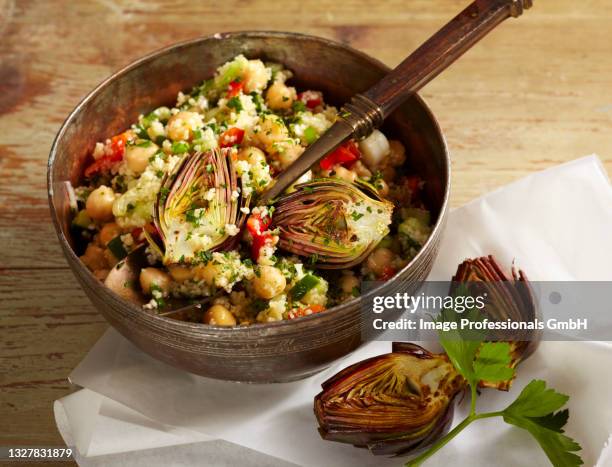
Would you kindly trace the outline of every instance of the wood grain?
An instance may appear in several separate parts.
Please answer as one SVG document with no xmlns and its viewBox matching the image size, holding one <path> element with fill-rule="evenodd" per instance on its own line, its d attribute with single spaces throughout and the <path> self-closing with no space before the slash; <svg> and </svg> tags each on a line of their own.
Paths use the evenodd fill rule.
<svg viewBox="0 0 612 467">
<path fill-rule="evenodd" d="M 470 2 L 462 0 L 427 0 L 366 2 L 362 0 L 300 2 L 288 0 L 281 3 L 261 0 L 227 0 L 223 2 L 103 0 L 84 2 L 32 0 L 0 0 L 0 257 L 0 360 L 0 416 L 11 423 L 3 425 L 0 444 L 62 444 L 52 416 L 52 401 L 73 390 L 65 378 L 107 327 L 77 286 L 62 257 L 47 211 L 45 179 L 47 152 L 62 121 L 83 96 L 110 73 L 147 52 L 178 41 L 221 31 L 245 29 L 287 30 L 315 34 L 347 42 L 393 66 Z M 458 205 L 520 177 L 593 152 L 600 154 L 609 174 L 612 170 L 612 62 L 610 56 L 612 41 L 612 3 L 604 0 L 558 0 L 537 2 L 520 19 L 507 21 L 422 91 L 444 129 L 453 158 L 452 205 Z"/>
</svg>

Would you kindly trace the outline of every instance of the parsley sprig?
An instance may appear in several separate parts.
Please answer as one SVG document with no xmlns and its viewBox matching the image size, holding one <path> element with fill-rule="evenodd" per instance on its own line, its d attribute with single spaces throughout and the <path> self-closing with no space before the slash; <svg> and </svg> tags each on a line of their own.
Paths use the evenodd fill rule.
<svg viewBox="0 0 612 467">
<path fill-rule="evenodd" d="M 466 336 L 466 331 L 458 330 L 440 331 L 440 341 L 452 363 L 466 380 L 471 391 L 471 403 L 469 415 L 447 434 L 436 442 L 426 451 L 406 464 L 406 467 L 418 467 L 448 443 L 474 421 L 486 418 L 501 417 L 507 423 L 525 430 L 531 434 L 546 454 L 554 467 L 573 467 L 582 465 L 583 461 L 576 452 L 581 450 L 581 445 L 563 433 L 563 428 L 567 422 L 569 415 L 568 409 L 560 410 L 568 401 L 568 396 L 546 387 L 546 383 L 541 380 L 533 380 L 525 386 L 515 401 L 501 411 L 480 413 L 476 412 L 477 389 L 480 381 L 499 382 L 511 380 L 514 376 L 515 370 L 509 366 L 511 359 L 511 347 L 507 342 L 484 342 L 484 337 L 474 334 Z M 471 319 L 478 319 L 477 315 L 471 313 Z"/>
</svg>

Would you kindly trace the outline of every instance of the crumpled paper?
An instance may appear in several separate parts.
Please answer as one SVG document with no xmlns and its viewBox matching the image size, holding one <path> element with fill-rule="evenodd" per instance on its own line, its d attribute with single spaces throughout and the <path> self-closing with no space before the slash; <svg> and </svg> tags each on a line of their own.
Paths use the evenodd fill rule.
<svg viewBox="0 0 612 467">
<path fill-rule="evenodd" d="M 146 460 L 146 465 L 191 465 L 198 462 L 208 465 L 268 465 L 399 466 L 403 461 L 372 456 L 368 451 L 319 439 L 312 407 L 313 398 L 320 390 L 321 382 L 351 363 L 391 350 L 388 342 L 371 342 L 319 374 L 298 382 L 270 385 L 250 385 L 216 381 L 187 373 L 157 361 L 137 349 L 113 330 L 108 331 L 70 376 L 72 382 L 85 388 L 54 403 L 58 427 L 67 444 L 76 446 L 80 465 L 135 465 Z M 609 246 L 612 229 L 612 187 L 597 156 L 587 157 L 521 179 L 451 212 L 439 255 L 430 278 L 447 281 L 464 258 L 493 253 L 503 265 L 515 261 L 534 280 L 612 280 L 612 250 Z M 478 402 L 479 410 L 498 409 L 513 400 L 527 382 L 534 378 L 545 379 L 553 388 L 571 395 L 569 405 L 571 416 L 566 432 L 580 441 L 585 465 L 594 465 L 612 431 L 612 376 L 608 369 L 612 361 L 612 346 L 606 343 L 570 342 L 543 342 L 536 354 L 520 367 L 518 378 L 510 392 L 484 391 Z M 475 466 L 549 466 L 547 458 L 527 433 L 492 418 L 475 423 L 427 462 L 431 467 L 461 464 Z M 465 400 L 456 413 L 455 422 L 467 411 Z M 612 457 L 601 457 L 598 466 L 612 465 Z"/>
</svg>

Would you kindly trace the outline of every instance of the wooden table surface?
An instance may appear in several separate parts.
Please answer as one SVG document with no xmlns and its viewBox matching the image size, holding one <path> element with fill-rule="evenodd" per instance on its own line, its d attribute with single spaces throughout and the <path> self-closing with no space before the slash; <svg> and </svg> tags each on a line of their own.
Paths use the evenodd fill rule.
<svg viewBox="0 0 612 467">
<path fill-rule="evenodd" d="M 52 402 L 74 390 L 65 379 L 107 327 L 80 289 L 64 261 L 48 213 L 45 176 L 48 153 L 53 138 L 65 117 L 84 95 L 109 74 L 142 55 L 173 42 L 221 31 L 248 29 L 287 30 L 314 34 L 344 41 L 393 66 L 467 4 L 467 0 L 317 1 L 226 0 L 222 2 L 101 0 L 88 2 L 0 0 L 0 315 L 1 339 L 0 400 L 2 425 L 0 445 L 32 444 L 61 445 L 52 412 Z M 446 135 L 453 159 L 452 203 L 454 207 L 525 175 L 596 151 L 612 173 L 612 2 L 605 0 L 535 0 L 536 5 L 520 19 L 508 21 L 421 92 L 437 116 Z"/>
</svg>

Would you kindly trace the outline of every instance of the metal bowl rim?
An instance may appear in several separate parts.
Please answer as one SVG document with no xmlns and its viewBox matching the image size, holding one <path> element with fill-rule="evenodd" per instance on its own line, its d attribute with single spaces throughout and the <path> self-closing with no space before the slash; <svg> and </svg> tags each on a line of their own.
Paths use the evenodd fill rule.
<svg viewBox="0 0 612 467">
<path fill-rule="evenodd" d="M 387 72 L 392 71 L 389 67 L 377 59 L 346 44 L 322 37 L 300 33 L 276 31 L 231 31 L 222 33 L 217 33 L 183 41 L 155 50 L 119 69 L 101 82 L 81 100 L 64 121 L 52 143 L 47 166 L 47 181 L 48 199 L 53 223 L 62 248 L 68 260 L 77 265 L 81 274 L 89 275 L 91 279 L 97 281 L 102 290 L 120 300 L 128 311 L 139 314 L 141 319 L 159 321 L 179 331 L 218 332 L 249 334 L 253 333 L 260 334 L 262 330 L 269 329 L 281 333 L 286 329 L 293 332 L 298 327 L 310 327 L 310 323 L 315 323 L 323 317 L 330 319 L 348 308 L 359 304 L 363 300 L 392 287 L 402 274 L 426 254 L 435 237 L 441 234 L 448 207 L 450 192 L 451 162 L 447 142 L 438 121 L 424 99 L 418 94 L 413 95 L 428 116 L 441 142 L 444 151 L 446 179 L 442 204 L 436 223 L 426 242 L 412 260 L 389 280 L 380 284 L 361 296 L 331 308 L 323 314 L 315 314 L 303 317 L 297 321 L 285 320 L 268 323 L 256 323 L 250 326 L 221 327 L 199 323 L 190 323 L 143 312 L 141 308 L 116 295 L 100 283 L 74 252 L 62 231 L 53 199 L 53 168 L 57 152 L 57 147 L 73 120 L 80 112 L 83 107 L 111 82 L 148 62 L 167 54 L 174 53 L 198 43 L 213 40 L 222 40 L 230 38 L 262 38 L 273 37 L 288 40 L 305 40 L 319 42 L 327 47 L 338 48 L 360 57 L 370 64 Z"/>
</svg>

